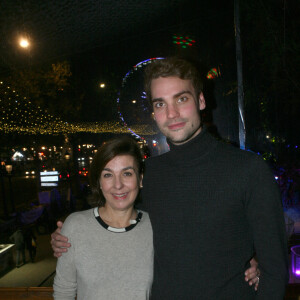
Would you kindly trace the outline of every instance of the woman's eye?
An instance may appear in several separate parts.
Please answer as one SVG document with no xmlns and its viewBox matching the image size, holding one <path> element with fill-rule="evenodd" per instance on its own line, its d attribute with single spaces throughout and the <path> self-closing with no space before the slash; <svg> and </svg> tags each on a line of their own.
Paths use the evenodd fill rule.
<svg viewBox="0 0 300 300">
<path fill-rule="evenodd" d="M 107 178 L 111 177 L 111 174 L 110 173 L 107 173 L 103 174 L 104 179 L 105 178 Z"/>
<path fill-rule="evenodd" d="M 132 176 L 132 172 L 125 172 L 124 175 L 127 176 Z"/>
</svg>

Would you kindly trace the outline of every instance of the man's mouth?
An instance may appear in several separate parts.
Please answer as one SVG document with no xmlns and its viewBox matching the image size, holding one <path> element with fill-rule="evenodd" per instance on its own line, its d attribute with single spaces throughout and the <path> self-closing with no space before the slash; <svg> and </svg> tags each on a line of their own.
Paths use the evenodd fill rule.
<svg viewBox="0 0 300 300">
<path fill-rule="evenodd" d="M 173 130 L 177 130 L 183 128 L 185 126 L 185 122 L 181 122 L 177 123 L 171 124 L 167 126 L 169 128 L 167 129 Z"/>
</svg>

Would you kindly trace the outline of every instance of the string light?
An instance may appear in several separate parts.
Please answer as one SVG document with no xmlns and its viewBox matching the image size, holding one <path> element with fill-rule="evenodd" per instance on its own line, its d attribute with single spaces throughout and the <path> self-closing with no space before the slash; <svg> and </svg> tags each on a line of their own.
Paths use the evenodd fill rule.
<svg viewBox="0 0 300 300">
<path fill-rule="evenodd" d="M 113 133 L 118 134 L 132 132 L 120 122 L 116 121 L 106 122 L 87 122 L 69 123 L 62 120 L 58 117 L 53 116 L 39 106 L 35 106 L 32 102 L 26 100 L 26 97 L 20 97 L 14 90 L 0 82 L 0 132 L 5 133 L 32 134 L 52 134 L 50 135 L 60 134 L 86 132 L 89 133 Z M 146 135 L 152 135 L 156 134 L 149 125 L 137 125 L 132 127 L 137 134 Z"/>
</svg>

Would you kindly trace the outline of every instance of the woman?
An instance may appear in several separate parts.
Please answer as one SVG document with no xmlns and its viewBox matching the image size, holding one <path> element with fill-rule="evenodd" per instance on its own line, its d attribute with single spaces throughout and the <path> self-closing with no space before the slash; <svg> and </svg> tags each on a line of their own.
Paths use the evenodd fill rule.
<svg viewBox="0 0 300 300">
<path fill-rule="evenodd" d="M 149 299 L 153 273 L 153 247 L 152 230 L 148 214 L 135 209 L 134 205 L 139 195 L 139 190 L 142 186 L 143 161 L 138 145 L 131 139 L 126 136 L 109 141 L 100 147 L 93 161 L 90 171 L 91 185 L 98 204 L 93 208 L 82 212 L 72 213 L 66 220 L 62 230 L 62 234 L 68 236 L 72 247 L 62 256 L 58 260 L 54 282 L 54 299 L 75 299 L 76 294 L 78 300 L 83 299 Z"/>
</svg>

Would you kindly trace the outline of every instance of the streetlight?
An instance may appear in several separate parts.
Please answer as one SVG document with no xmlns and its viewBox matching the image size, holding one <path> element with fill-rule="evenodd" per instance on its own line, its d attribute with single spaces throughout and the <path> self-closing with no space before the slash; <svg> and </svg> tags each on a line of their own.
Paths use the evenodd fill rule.
<svg viewBox="0 0 300 300">
<path fill-rule="evenodd" d="M 29 43 L 28 39 L 24 38 L 21 38 L 19 41 L 19 43 L 20 47 L 24 48 L 28 48 L 30 44 Z"/>
<path fill-rule="evenodd" d="M 5 167 L 8 174 L 11 175 L 12 169 L 12 165 L 10 164 L 6 164 Z"/>
<path fill-rule="evenodd" d="M 67 161 L 69 161 L 71 156 L 69 152 L 67 151 L 66 151 L 64 156 Z"/>
<path fill-rule="evenodd" d="M 11 204 L 13 212 L 15 212 L 15 208 L 13 196 L 13 193 L 11 180 L 12 174 L 11 175 L 13 167 L 12 164 L 6 164 L 5 167 L 6 170 L 8 175 L 9 184 L 10 196 Z"/>
</svg>

